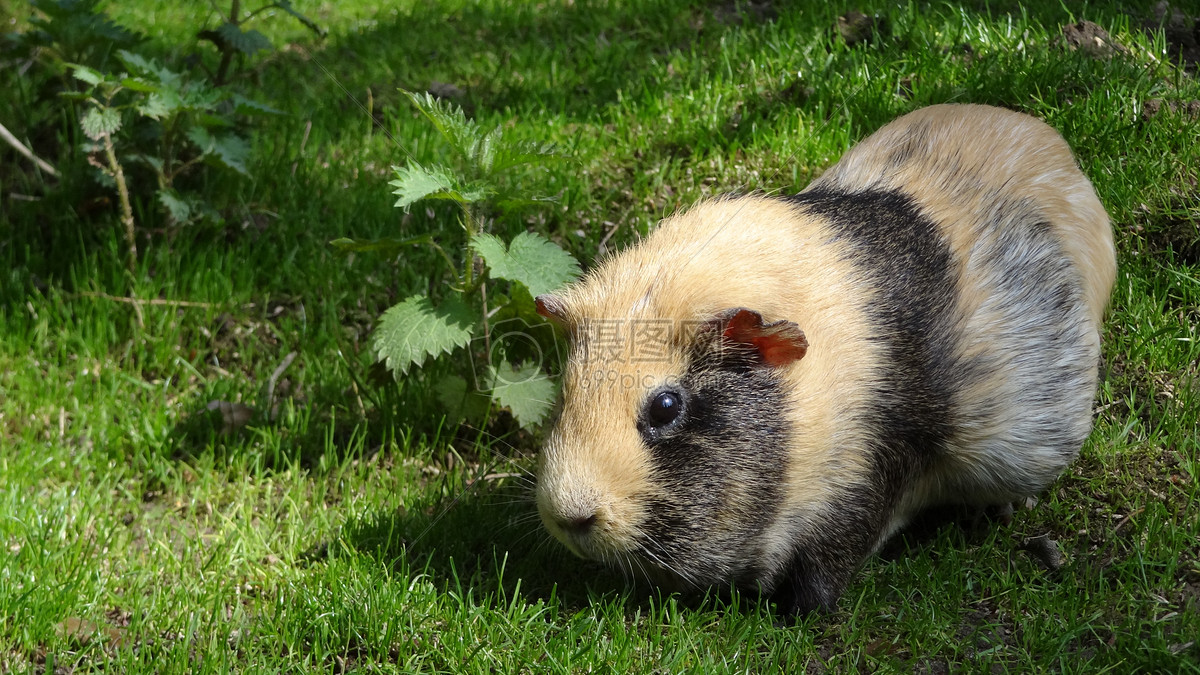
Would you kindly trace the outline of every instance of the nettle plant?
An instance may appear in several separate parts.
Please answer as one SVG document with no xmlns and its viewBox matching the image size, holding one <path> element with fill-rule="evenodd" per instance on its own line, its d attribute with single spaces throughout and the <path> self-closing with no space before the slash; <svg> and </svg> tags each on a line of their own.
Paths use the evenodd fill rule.
<svg viewBox="0 0 1200 675">
<path fill-rule="evenodd" d="M 198 37 L 216 44 L 221 60 L 214 70 L 199 74 L 171 69 L 136 52 L 142 36 L 117 24 L 98 8 L 99 0 L 32 0 L 31 29 L 12 43 L 56 79 L 69 72 L 87 88 L 61 94 L 81 103 L 80 121 L 89 162 L 100 171 L 100 181 L 116 191 L 127 248 L 128 270 L 134 272 L 137 256 L 133 205 L 141 198 L 159 204 L 169 226 L 224 222 L 214 203 L 225 196 L 205 197 L 200 180 L 180 180 L 206 165 L 248 176 L 245 162 L 250 149 L 242 130 L 248 114 L 275 113 L 271 108 L 226 88 L 233 63 L 244 67 L 247 57 L 272 48 L 269 40 L 259 31 L 245 28 L 247 23 L 272 14 L 288 14 L 319 36 L 325 32 L 285 0 L 270 1 L 250 12 L 243 11 L 241 1 L 232 0 L 226 14 L 213 5 L 221 23 L 214 30 L 200 30 Z M 128 174 L 133 165 L 149 169 Z"/>
<path fill-rule="evenodd" d="M 347 251 L 392 251 L 413 245 L 429 245 L 440 255 L 450 277 L 449 285 L 436 285 L 437 296 L 419 292 L 387 310 L 381 317 L 371 343 L 378 359 L 399 379 L 431 361 L 449 362 L 450 374 L 433 383 L 438 396 L 453 417 L 473 421 L 484 419 L 496 407 L 507 409 L 521 426 L 529 429 L 542 421 L 551 409 L 556 390 L 550 371 L 557 342 L 552 329 L 536 312 L 535 296 L 555 290 L 580 275 L 580 266 L 573 256 L 542 235 L 524 231 L 508 242 L 489 231 L 489 214 L 550 202 L 550 198 L 526 196 L 514 182 L 514 168 L 555 160 L 550 146 L 525 143 L 503 137 L 498 127 L 485 131 L 465 116 L 461 108 L 440 102 L 427 94 L 404 93 L 448 145 L 453 156 L 452 165 L 424 165 L 414 160 L 394 168 L 396 206 L 406 210 L 424 200 L 444 200 L 456 204 L 460 228 L 453 231 L 453 242 L 461 248 L 456 257 L 430 233 L 409 238 L 365 241 L 341 239 L 331 243 Z"/>
<path fill-rule="evenodd" d="M 223 21 L 214 29 L 201 30 L 197 36 L 201 39 L 211 42 L 220 54 L 220 60 L 215 71 L 209 71 L 213 81 L 218 86 L 226 84 L 231 78 L 231 67 L 237 60 L 239 67 L 244 66 L 247 58 L 259 52 L 272 50 L 273 46 L 269 39 L 258 30 L 245 28 L 246 24 L 252 21 L 261 14 L 276 10 L 288 14 L 319 37 L 324 37 L 325 31 L 312 20 L 300 13 L 286 0 L 280 0 L 266 3 L 251 12 L 243 12 L 241 0 L 232 0 L 227 14 L 223 16 Z"/>
<path fill-rule="evenodd" d="M 124 165 L 132 161 L 150 168 L 156 180 L 154 196 L 174 225 L 186 225 L 203 221 L 220 221 L 219 213 L 198 194 L 179 189 L 176 181 L 200 164 L 216 165 L 248 177 L 245 161 L 250 145 L 235 129 L 237 115 L 275 111 L 241 95 L 197 81 L 132 52 L 119 50 L 116 57 L 127 70 L 119 73 L 105 72 L 82 64 L 68 64 L 75 78 L 88 85 L 84 90 L 63 95 L 81 101 L 85 109 L 79 125 L 93 144 L 86 146 L 91 162 L 111 180 L 118 194 L 128 250 L 128 264 L 132 272 L 137 257 L 133 212 L 130 202 L 131 189 L 126 178 Z"/>
</svg>

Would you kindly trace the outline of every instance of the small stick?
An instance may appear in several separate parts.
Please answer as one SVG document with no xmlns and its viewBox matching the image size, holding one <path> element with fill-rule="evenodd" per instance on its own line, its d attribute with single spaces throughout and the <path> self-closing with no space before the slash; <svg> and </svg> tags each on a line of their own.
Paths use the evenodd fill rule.
<svg viewBox="0 0 1200 675">
<path fill-rule="evenodd" d="M 607 243 L 620 226 L 620 221 L 612 223 L 606 234 L 602 238 L 597 247 L 598 252 L 602 254 L 607 251 Z"/>
<path fill-rule="evenodd" d="M 193 301 L 163 299 L 153 298 L 145 299 L 110 295 L 105 293 L 85 291 L 80 291 L 72 295 L 108 300 L 140 306 L 148 305 L 153 306 L 186 307 L 217 309 L 223 306 L 218 304 Z M 255 303 L 247 303 L 237 306 L 244 309 L 253 308 Z"/>
<path fill-rule="evenodd" d="M 351 387 L 360 410 L 360 414 L 365 417 L 367 413 L 365 407 L 359 388 L 355 379 L 351 378 Z"/>
<path fill-rule="evenodd" d="M 136 275 L 137 254 L 135 224 L 130 203 L 129 192 L 122 167 L 116 157 L 111 133 L 103 134 L 104 147 L 112 177 L 116 181 L 121 208 L 121 221 L 125 228 L 128 249 L 127 253 L 128 259 L 127 264 L 131 279 Z M 139 312 L 139 326 L 143 325 Z"/>
<path fill-rule="evenodd" d="M 299 152 L 299 156 L 303 156 L 312 127 L 312 121 L 310 118 L 306 124 L 305 131 L 302 137 Z M 294 176 L 298 167 L 299 159 L 298 159 L 291 165 L 291 175 Z"/>
<path fill-rule="evenodd" d="M 287 354 L 281 363 L 273 372 L 269 378 L 268 382 L 267 397 L 267 407 L 269 411 L 274 403 L 274 392 L 276 385 L 278 379 L 282 374 L 291 364 L 297 356 L 297 352 L 293 351 Z"/>
<path fill-rule="evenodd" d="M 1136 509 L 1128 514 L 1113 528 L 1112 532 L 1115 533 L 1128 523 L 1131 519 L 1144 511 L 1145 507 Z"/>
<path fill-rule="evenodd" d="M 59 174 L 53 166 L 38 157 L 18 139 L 0 122 L 0 136 L 10 145 L 20 153 L 35 163 L 40 169 L 53 176 L 58 178 Z"/>
<path fill-rule="evenodd" d="M 486 279 L 480 283 L 480 288 L 482 297 L 483 309 L 483 325 L 486 355 L 486 359 L 489 364 L 492 355 L 490 338 L 490 331 L 488 323 L 488 318 L 486 284 Z"/>
</svg>

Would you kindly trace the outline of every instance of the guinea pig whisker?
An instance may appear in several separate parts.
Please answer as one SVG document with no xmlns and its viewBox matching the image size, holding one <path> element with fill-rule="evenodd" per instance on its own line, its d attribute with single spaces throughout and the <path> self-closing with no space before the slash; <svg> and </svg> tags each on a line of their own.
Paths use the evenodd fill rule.
<svg viewBox="0 0 1200 675">
<path fill-rule="evenodd" d="M 532 554 L 539 555 L 548 549 L 555 550 L 562 550 L 554 548 L 556 542 L 544 528 L 538 528 L 534 534 L 539 533 L 543 535 L 538 540 L 532 550 Z"/>
<path fill-rule="evenodd" d="M 502 445 L 507 451 L 505 457 L 511 461 L 513 459 L 532 460 L 533 456 L 509 442 L 502 437 L 492 433 L 483 428 L 479 427 L 464 422 L 459 425 L 475 433 L 482 439 L 487 441 L 488 443 Z M 516 465 L 527 473 L 532 473 L 526 468 Z"/>
<path fill-rule="evenodd" d="M 517 549 L 521 548 L 521 545 L 532 538 L 538 536 L 540 528 L 531 528 L 513 540 L 512 548 Z M 544 544 L 539 537 L 539 545 Z"/>
<path fill-rule="evenodd" d="M 647 559 L 663 572 L 675 576 L 689 586 L 698 586 L 697 581 L 686 565 L 682 563 L 664 546 L 642 530 L 640 538 L 645 542 L 639 545 L 638 550 L 645 559 Z M 658 550 L 662 555 L 657 554 L 654 549 Z"/>
<path fill-rule="evenodd" d="M 534 502 L 532 500 L 522 496 L 523 497 L 514 497 L 507 499 L 488 500 L 488 506 L 514 506 L 518 505 L 525 506 Z M 536 512 L 530 516 L 526 513 L 521 517 L 537 517 Z"/>
<path fill-rule="evenodd" d="M 646 566 L 646 561 L 638 556 L 634 555 L 628 555 L 632 562 L 636 564 L 637 568 L 637 573 L 636 578 L 648 580 L 651 578 L 648 570 Z"/>
<path fill-rule="evenodd" d="M 532 474 L 523 474 L 514 476 L 514 482 L 524 488 L 529 489 L 531 497 L 533 491 L 536 487 L 536 480 Z"/>
<path fill-rule="evenodd" d="M 538 527 L 541 518 L 536 514 L 529 514 L 513 519 L 512 524 L 513 527 L 519 526 L 530 527 L 534 532 L 542 529 Z"/>
<path fill-rule="evenodd" d="M 636 580 L 637 576 L 634 564 L 638 560 L 627 553 L 621 552 L 614 556 L 619 563 L 619 567 L 623 577 L 627 583 L 632 583 Z"/>
</svg>

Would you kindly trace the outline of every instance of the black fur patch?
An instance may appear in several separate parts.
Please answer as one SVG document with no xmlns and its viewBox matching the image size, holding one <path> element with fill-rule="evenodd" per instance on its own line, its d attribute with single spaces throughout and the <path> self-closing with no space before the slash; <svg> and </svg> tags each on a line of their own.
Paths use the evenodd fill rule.
<svg viewBox="0 0 1200 675">
<path fill-rule="evenodd" d="M 761 575 L 755 541 L 764 528 L 775 520 L 781 500 L 781 489 L 788 459 L 787 440 L 790 436 L 783 414 L 786 398 L 785 389 L 771 368 L 756 362 L 759 357 L 754 349 L 737 348 L 715 336 L 694 345 L 685 375 L 669 389 L 681 393 L 684 403 L 683 417 L 667 429 L 654 429 L 643 416 L 637 426 L 655 461 L 654 480 L 664 487 L 657 493 L 668 496 L 652 502 L 643 545 L 650 557 L 669 564 L 688 585 L 700 586 L 732 580 L 752 581 Z"/>
<path fill-rule="evenodd" d="M 957 300 L 958 273 L 951 251 L 935 223 L 923 215 L 909 197 L 898 192 L 869 191 L 850 194 L 821 190 L 798 194 L 789 200 L 798 208 L 827 220 L 837 239 L 850 245 L 849 258 L 867 284 L 880 292 L 867 310 L 885 351 L 885 368 L 871 395 L 872 404 L 861 423 L 878 432 L 868 450 L 872 468 L 865 490 L 829 506 L 835 522 L 819 524 L 797 547 L 790 582 L 779 589 L 779 599 L 788 611 L 801 612 L 830 607 L 880 536 L 905 488 L 943 452 L 954 431 L 952 396 L 955 389 L 953 317 Z"/>
<path fill-rule="evenodd" d="M 953 430 L 950 405 L 957 377 L 951 370 L 955 339 L 952 323 L 957 301 L 957 270 L 951 252 L 937 225 L 923 215 L 909 197 L 899 192 L 872 191 L 848 194 L 817 191 L 794 196 L 791 201 L 809 212 L 824 217 L 837 234 L 835 238 L 851 244 L 851 262 L 880 294 L 868 311 L 887 350 L 888 366 L 876 389 L 870 427 L 888 431 L 876 449 L 881 489 L 902 487 L 911 472 L 944 450 Z"/>
</svg>

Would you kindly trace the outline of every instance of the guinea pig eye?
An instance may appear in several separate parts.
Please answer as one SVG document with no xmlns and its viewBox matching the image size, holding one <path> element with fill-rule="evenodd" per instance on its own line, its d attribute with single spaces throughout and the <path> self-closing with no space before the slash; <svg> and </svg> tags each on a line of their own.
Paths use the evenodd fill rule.
<svg viewBox="0 0 1200 675">
<path fill-rule="evenodd" d="M 665 391 L 656 395 L 649 403 L 646 410 L 647 418 L 652 427 L 663 427 L 675 421 L 682 412 L 683 404 L 682 398 L 674 392 Z"/>
</svg>

